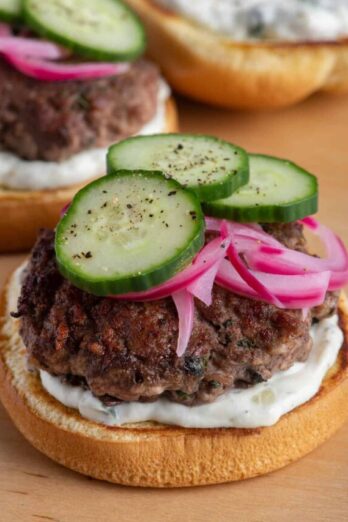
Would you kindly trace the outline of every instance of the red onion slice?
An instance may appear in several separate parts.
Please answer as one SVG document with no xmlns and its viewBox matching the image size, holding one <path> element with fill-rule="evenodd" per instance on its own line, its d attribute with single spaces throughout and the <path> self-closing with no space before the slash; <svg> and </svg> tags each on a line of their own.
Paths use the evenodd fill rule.
<svg viewBox="0 0 348 522">
<path fill-rule="evenodd" d="M 289 308 L 293 309 L 310 308 L 317 306 L 323 303 L 328 287 L 330 272 L 323 272 L 319 274 L 314 274 L 287 276 L 272 274 L 263 274 L 259 272 L 254 272 L 255 276 L 276 296 L 280 303 L 280 308 Z M 264 300 L 266 302 L 270 301 L 260 298 L 259 294 L 244 281 L 233 266 L 228 261 L 224 260 L 221 264 L 219 271 L 216 278 L 216 283 L 237 294 L 254 299 Z"/>
<path fill-rule="evenodd" d="M 319 222 L 312 216 L 308 216 L 305 218 L 301 219 L 303 220 L 298 221 L 303 224 L 309 228 L 311 228 L 313 232 L 317 230 L 320 226 Z"/>
<path fill-rule="evenodd" d="M 226 221 L 221 221 L 220 232 L 223 242 L 220 249 L 217 251 L 214 265 L 211 266 L 211 268 L 206 270 L 203 274 L 186 288 L 189 292 L 208 306 L 210 306 L 212 302 L 212 292 L 215 279 L 220 266 L 221 262 L 225 257 L 231 242 L 229 235 Z"/>
<path fill-rule="evenodd" d="M 205 246 L 196 257 L 193 263 L 171 279 L 162 284 L 143 292 L 136 292 L 120 295 L 110 296 L 114 298 L 123 300 L 144 301 L 169 297 L 172 293 L 187 287 L 203 274 L 205 273 L 216 263 L 217 259 L 223 258 L 226 254 L 228 243 L 220 237 L 214 239 Z"/>
<path fill-rule="evenodd" d="M 326 248 L 328 257 L 325 259 L 319 259 L 323 265 L 325 264 L 328 268 L 339 270 L 344 270 L 348 268 L 348 256 L 347 251 L 341 239 L 327 227 L 321 224 L 312 217 L 301 220 L 300 222 L 312 230 L 314 234 L 318 235 L 323 242 Z"/>
<path fill-rule="evenodd" d="M 1 33 L 1 25 L 0 27 L 0 52 L 23 56 L 30 56 L 40 58 L 53 59 L 53 60 L 61 58 L 66 55 L 67 52 L 54 43 L 27 38 L 7 35 Z"/>
<path fill-rule="evenodd" d="M 192 283 L 187 286 L 187 291 L 192 295 L 197 298 L 209 307 L 212 303 L 212 292 L 217 273 L 220 267 L 221 260 L 215 263 L 215 264 Z"/>
<path fill-rule="evenodd" d="M 254 243 L 256 242 L 265 243 L 266 245 L 270 245 L 282 247 L 283 245 L 270 235 L 263 231 L 262 227 L 256 224 L 242 224 L 224 220 L 229 232 L 233 233 L 235 237 L 235 241 L 247 240 Z M 219 219 L 215 218 L 206 217 L 205 221 L 206 223 L 206 227 L 208 231 L 220 231 L 223 221 Z"/>
<path fill-rule="evenodd" d="M 193 297 L 190 293 L 185 290 L 180 291 L 176 292 L 172 296 L 177 310 L 179 323 L 179 328 L 177 348 L 177 354 L 179 358 L 184 354 L 186 350 L 192 334 L 195 308 L 194 307 L 194 301 Z"/>
<path fill-rule="evenodd" d="M 226 226 L 231 242 L 228 248 L 228 256 L 232 264 L 238 273 L 241 277 L 252 289 L 256 291 L 260 298 L 274 305 L 279 307 L 281 304 L 277 298 L 273 294 L 248 268 L 244 263 L 241 258 L 239 252 L 234 244 L 235 238 L 233 232 Z M 221 227 L 225 227 L 224 223 Z"/>
<path fill-rule="evenodd" d="M 126 63 L 102 63 L 104 62 L 73 64 L 53 63 L 48 60 L 55 60 L 66 57 L 68 52 L 63 48 L 53 43 L 45 41 L 22 37 L 12 36 L 10 28 L 5 24 L 0 24 L 0 52 L 12 66 L 22 73 L 30 77 L 43 81 L 55 81 L 84 80 L 95 79 L 120 74 L 126 72 L 130 65 Z"/>
<path fill-rule="evenodd" d="M 120 74 L 126 72 L 129 68 L 129 64 L 125 63 L 118 64 L 114 63 L 94 63 L 70 64 L 54 63 L 38 59 L 25 57 L 18 54 L 5 52 L 4 55 L 9 63 L 22 73 L 37 80 L 46 81 L 63 81 L 74 80 L 79 81 L 100 78 Z"/>
<path fill-rule="evenodd" d="M 269 251 L 264 251 L 263 247 L 258 248 L 245 254 L 247 261 L 251 268 L 265 273 L 289 275 L 303 275 L 313 273 L 320 273 L 329 269 L 331 275 L 330 278 L 329 290 L 334 291 L 343 287 L 348 281 L 348 270 L 338 271 L 331 271 L 325 263 L 322 263 L 322 259 L 309 257 L 302 253 L 303 259 L 299 255 L 296 262 L 292 255 L 292 251 L 285 250 L 280 253 L 272 253 Z M 295 254 L 301 254 L 297 252 Z"/>
<path fill-rule="evenodd" d="M 244 252 L 248 263 L 253 269 L 268 273 L 290 275 L 316 273 L 327 271 L 331 271 L 329 290 L 337 290 L 345 285 L 348 281 L 348 255 L 342 241 L 328 228 L 318 223 L 312 218 L 304 223 L 304 224 L 320 237 L 325 244 L 328 256 L 327 258 L 318 258 L 299 252 L 282 247 L 278 248 L 266 245 L 258 245 Z"/>
</svg>

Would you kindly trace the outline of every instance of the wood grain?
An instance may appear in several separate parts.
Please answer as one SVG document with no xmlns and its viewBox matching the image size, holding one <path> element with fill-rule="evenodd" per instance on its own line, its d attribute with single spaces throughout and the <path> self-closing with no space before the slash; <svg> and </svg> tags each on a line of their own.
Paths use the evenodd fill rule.
<svg viewBox="0 0 348 522">
<path fill-rule="evenodd" d="M 13 426 L 4 410 L 0 407 L 0 522 L 45 522 L 112 521 L 131 522 L 176 522 L 180 520 L 187 522 L 215 522 L 234 521 L 249 522 L 302 521 L 307 522 L 348 521 L 348 424 L 333 439 L 301 461 L 273 474 L 241 483 L 186 490 L 141 490 L 119 487 L 95 481 L 66 470 L 41 455 L 26 442 Z M 348 177 L 348 97 L 335 98 L 323 95 L 314 97 L 297 107 L 274 113 L 243 113 L 222 111 L 179 100 L 182 130 L 214 134 L 231 140 L 251 150 L 288 157 L 317 174 L 320 180 L 321 192 L 320 218 L 333 228 L 348 242 L 348 211 L 347 207 Z M 14 267 L 24 256 L 12 256 L 0 259 L 0 284 Z"/>
</svg>

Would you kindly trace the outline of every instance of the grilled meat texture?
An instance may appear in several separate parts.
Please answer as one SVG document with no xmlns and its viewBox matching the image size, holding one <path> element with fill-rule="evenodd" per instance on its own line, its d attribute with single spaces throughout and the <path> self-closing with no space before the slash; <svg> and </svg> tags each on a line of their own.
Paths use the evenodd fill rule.
<svg viewBox="0 0 348 522">
<path fill-rule="evenodd" d="M 110 77 L 87 81 L 49 82 L 38 81 L 21 74 L 0 58 L 0 148 L 5 151 L 12 152 L 25 159 L 60 162 L 82 151 L 93 148 L 106 147 L 112 143 L 135 134 L 154 117 L 157 107 L 157 98 L 160 78 L 158 70 L 152 63 L 142 60 L 132 64 L 126 73 Z"/>
<path fill-rule="evenodd" d="M 305 361 L 311 349 L 310 326 L 313 319 L 310 313 L 304 318 L 301 311 L 278 309 L 271 305 L 235 295 L 217 286 L 213 287 L 213 305 L 208 307 L 197 300 L 193 333 L 186 353 L 179 359 L 176 354 L 178 322 L 175 308 L 171 298 L 146 303 L 121 301 L 93 296 L 76 288 L 61 276 L 56 266 L 52 231 L 46 230 L 41 233 L 26 271 L 18 306 L 21 334 L 30 356 L 30 362 L 37 367 L 87 387 L 107 404 L 119 401 L 150 401 L 162 396 L 189 405 L 211 402 L 229 388 L 249 386 L 268 379 L 277 371 L 287 369 L 296 361 Z M 329 296 L 330 304 L 326 311 L 332 312 L 335 307 L 335 296 Z M 321 317 L 325 314 L 324 308 L 320 313 Z"/>
<path fill-rule="evenodd" d="M 265 232 L 272 235 L 276 239 L 289 249 L 296 250 L 302 252 L 307 252 L 306 247 L 306 240 L 303 233 L 303 226 L 295 221 L 290 223 L 265 223 L 261 225 Z"/>
</svg>

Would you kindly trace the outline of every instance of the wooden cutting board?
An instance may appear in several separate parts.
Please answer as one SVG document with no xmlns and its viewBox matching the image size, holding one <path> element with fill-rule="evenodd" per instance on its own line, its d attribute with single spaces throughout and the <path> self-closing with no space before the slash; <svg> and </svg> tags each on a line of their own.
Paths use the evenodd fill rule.
<svg viewBox="0 0 348 522">
<path fill-rule="evenodd" d="M 40 454 L 27 443 L 14 427 L 4 410 L 0 406 L 0 522 L 31 522 L 47 521 L 64 522 L 93 521 L 102 522 L 176 522 L 180 520 L 187 522 L 245 522 L 298 522 L 348 521 L 348 424 L 327 443 L 299 462 L 271 475 L 240 483 L 183 490 L 144 490 L 119 487 L 89 479 L 61 467 Z M 248 113 L 226 112 L 179 100 L 181 126 L 184 131 L 208 133 L 229 139 L 253 151 L 288 157 L 319 176 L 321 189 L 321 202 L 320 219 L 332 227 L 348 242 L 348 97 L 335 98 L 322 95 L 313 98 L 297 107 L 274 113 Z M 14 267 L 24 256 L 11 256 L 0 258 L 0 284 Z"/>
</svg>

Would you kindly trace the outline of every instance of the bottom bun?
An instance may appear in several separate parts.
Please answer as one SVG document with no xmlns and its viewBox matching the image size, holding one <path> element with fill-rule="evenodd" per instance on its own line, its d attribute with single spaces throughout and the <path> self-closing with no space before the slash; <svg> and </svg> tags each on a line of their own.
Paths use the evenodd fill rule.
<svg viewBox="0 0 348 522">
<path fill-rule="evenodd" d="M 50 190 L 32 191 L 8 190 L 0 187 L 0 253 L 27 250 L 33 246 L 37 236 L 38 230 L 43 227 L 54 228 L 59 218 L 62 209 L 86 183 Z M 163 132 L 176 132 L 178 127 L 176 107 L 172 98 L 167 101 L 166 114 L 166 126 Z"/>
<path fill-rule="evenodd" d="M 43 388 L 37 374 L 29 373 L 26 367 L 25 348 L 18 333 L 18 321 L 9 318 L 9 307 L 14 307 L 16 303 L 9 303 L 9 293 L 5 288 L 0 302 L 0 397 L 14 423 L 27 440 L 36 448 L 55 461 L 71 469 L 92 477 L 124 485 L 156 487 L 178 487 L 214 484 L 250 478 L 276 470 L 300 458 L 314 449 L 330 437 L 344 422 L 348 414 L 348 304 L 343 294 L 340 300 L 341 325 L 345 333 L 345 341 L 335 365 L 328 373 L 317 395 L 311 400 L 282 417 L 278 423 L 271 427 L 255 429 L 191 429 L 162 425 L 148 422 L 128 425 L 118 428 L 107 427 L 82 418 L 77 411 L 67 408 L 50 396 Z"/>
</svg>

